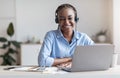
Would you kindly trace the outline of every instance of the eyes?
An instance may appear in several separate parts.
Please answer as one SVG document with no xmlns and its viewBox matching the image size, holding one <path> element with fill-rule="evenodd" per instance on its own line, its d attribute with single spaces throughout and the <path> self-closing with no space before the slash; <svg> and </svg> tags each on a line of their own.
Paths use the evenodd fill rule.
<svg viewBox="0 0 120 78">
<path fill-rule="evenodd" d="M 66 21 L 67 20 L 72 21 L 73 19 L 73 17 L 69 16 L 71 17 L 66 18 L 61 16 L 60 18 L 59 16 L 59 21 Z"/>
</svg>

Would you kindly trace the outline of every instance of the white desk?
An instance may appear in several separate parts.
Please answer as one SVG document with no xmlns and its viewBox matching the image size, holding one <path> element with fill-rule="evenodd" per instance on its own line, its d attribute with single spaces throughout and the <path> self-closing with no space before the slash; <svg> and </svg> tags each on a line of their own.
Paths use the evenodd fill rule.
<svg viewBox="0 0 120 78">
<path fill-rule="evenodd" d="M 89 72 L 91 71 L 87 72 L 77 72 L 67 73 L 61 74 L 62 73 L 52 74 L 49 73 L 49 74 L 44 73 L 44 74 L 40 72 L 27 72 L 13 71 L 7 71 L 2 69 L 6 67 L 4 66 L 0 66 L 0 78 L 120 78 L 120 66 L 119 66 L 112 68 L 108 69 L 110 70 L 100 71 L 93 71 Z"/>
</svg>

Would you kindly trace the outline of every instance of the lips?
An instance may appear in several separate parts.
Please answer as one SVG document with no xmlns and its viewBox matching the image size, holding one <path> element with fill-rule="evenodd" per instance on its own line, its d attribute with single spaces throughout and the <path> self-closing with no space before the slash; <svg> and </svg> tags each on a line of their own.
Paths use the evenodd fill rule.
<svg viewBox="0 0 120 78">
<path fill-rule="evenodd" d="M 70 26 L 63 26 L 63 28 L 68 28 L 72 26 Z"/>
</svg>

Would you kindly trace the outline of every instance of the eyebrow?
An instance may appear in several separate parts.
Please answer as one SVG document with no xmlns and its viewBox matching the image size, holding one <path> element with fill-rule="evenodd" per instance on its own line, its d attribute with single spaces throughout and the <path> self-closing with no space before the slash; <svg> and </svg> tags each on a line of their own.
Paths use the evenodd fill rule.
<svg viewBox="0 0 120 78">
<path fill-rule="evenodd" d="M 64 18 L 64 16 L 59 16 L 60 18 Z M 68 17 L 72 17 L 72 15 L 68 15 Z"/>
</svg>

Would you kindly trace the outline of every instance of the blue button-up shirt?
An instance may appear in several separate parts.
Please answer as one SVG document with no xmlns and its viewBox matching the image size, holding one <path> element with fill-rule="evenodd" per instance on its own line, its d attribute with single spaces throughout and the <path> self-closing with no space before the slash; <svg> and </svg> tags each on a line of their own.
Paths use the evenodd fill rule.
<svg viewBox="0 0 120 78">
<path fill-rule="evenodd" d="M 44 39 L 40 52 L 38 58 L 38 62 L 39 66 L 52 66 L 53 62 L 54 62 L 54 58 L 59 58 L 72 57 L 72 56 L 77 45 L 84 45 L 82 46 L 87 45 L 91 45 L 95 43 L 84 33 L 81 33 L 77 31 L 74 31 L 74 35 L 70 44 L 64 37 L 60 30 L 53 30 L 48 32 L 47 33 Z"/>
</svg>

